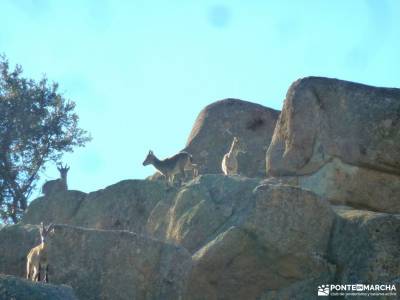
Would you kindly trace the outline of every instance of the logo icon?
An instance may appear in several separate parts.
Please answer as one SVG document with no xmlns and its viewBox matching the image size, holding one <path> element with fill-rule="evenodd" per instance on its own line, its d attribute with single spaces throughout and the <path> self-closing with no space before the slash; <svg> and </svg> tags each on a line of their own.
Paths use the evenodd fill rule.
<svg viewBox="0 0 400 300">
<path fill-rule="evenodd" d="M 318 296 L 329 296 L 329 294 L 330 290 L 329 285 L 321 285 L 319 286 L 318 287 Z"/>
</svg>

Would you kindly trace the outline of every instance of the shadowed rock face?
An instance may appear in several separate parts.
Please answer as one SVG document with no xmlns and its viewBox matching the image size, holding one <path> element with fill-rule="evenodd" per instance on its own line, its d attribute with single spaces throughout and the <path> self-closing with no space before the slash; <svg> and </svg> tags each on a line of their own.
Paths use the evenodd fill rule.
<svg viewBox="0 0 400 300">
<path fill-rule="evenodd" d="M 52 223 L 76 225 L 91 228 L 104 229 L 127 230 L 142 234 L 146 233 L 145 228 L 148 216 L 160 200 L 166 201 L 175 195 L 176 190 L 172 189 L 168 190 L 166 185 L 162 182 L 154 181 L 132 180 L 125 180 L 101 190 L 87 194 L 75 191 L 68 191 L 59 193 L 55 195 L 42 197 L 34 200 L 30 205 L 27 212 L 22 219 L 22 224 L 39 224 L 43 221 L 45 224 Z"/>
<path fill-rule="evenodd" d="M 299 185 L 312 190 L 336 203 L 345 203 L 378 211 L 400 213 L 400 204 L 397 196 L 400 192 L 400 89 L 379 88 L 328 78 L 308 77 L 294 82 L 289 90 L 267 154 L 266 162 L 267 174 L 274 176 L 299 176 L 298 181 Z"/>
<path fill-rule="evenodd" d="M 33 225 L 23 225 L 20 224 L 16 225 L 3 227 L 0 231 L 0 273 L 24 277 L 26 276 L 26 257 L 31 248 L 40 244 L 39 226 Z M 39 214 L 43 214 L 42 210 Z"/>
<path fill-rule="evenodd" d="M 276 121 L 280 112 L 261 105 L 236 99 L 226 99 L 214 103 L 204 108 L 200 113 L 196 120 L 184 150 L 192 154 L 195 162 L 200 168 L 199 170 L 200 174 L 209 174 L 222 173 L 221 164 L 224 155 L 228 152 L 234 136 L 238 137 L 245 148 L 246 153 L 241 153 L 238 158 L 239 162 L 239 173 L 248 177 L 265 177 L 265 152 L 270 143 Z"/>
<path fill-rule="evenodd" d="M 330 231 L 334 215 L 328 203 L 310 192 L 284 185 L 261 185 L 258 179 L 210 174 L 202 175 L 178 190 L 159 189 L 155 187 L 164 187 L 164 183 L 147 181 L 123 181 L 107 189 L 113 194 L 100 190 L 96 197 L 82 200 L 82 204 L 71 220 L 80 220 L 86 214 L 90 224 L 111 229 L 109 224 L 104 222 L 110 215 L 109 211 L 102 209 L 102 205 L 113 206 L 117 214 L 126 211 L 125 202 L 135 206 L 132 195 L 157 191 L 158 198 L 144 197 L 142 205 L 149 208 L 149 215 L 143 211 L 141 217 L 119 225 L 145 229 L 146 234 L 177 245 L 175 246 L 124 231 L 86 229 L 57 224 L 48 241 L 48 260 L 50 267 L 50 283 L 66 283 L 72 286 L 79 297 L 85 299 L 164 299 L 215 299 L 256 299 L 266 289 L 280 289 L 300 281 L 333 277 L 335 268 L 325 260 Z M 47 214 L 43 205 L 36 205 L 35 215 Z M 112 195 L 119 195 L 112 204 L 106 201 Z M 61 201 L 55 198 L 48 199 L 41 198 L 36 201 Z M 85 203 L 88 199 L 93 209 L 87 209 Z M 17 231 L 19 225 L 9 227 Z M 23 230 L 29 230 L 26 224 Z M 182 246 L 191 252 L 192 256 Z"/>
<path fill-rule="evenodd" d="M 400 215 L 396 215 L 359 210 L 343 206 L 338 206 L 334 208 L 338 216 L 331 238 L 329 254 L 332 262 L 338 266 L 338 270 L 337 275 L 338 281 L 353 284 L 363 282 L 384 282 L 388 284 L 396 284 L 399 291 L 400 277 Z"/>
<path fill-rule="evenodd" d="M 36 283 L 12 276 L 0 274 L 0 299 L 9 300 L 13 299 L 20 300 L 79 300 L 75 296 L 73 291 L 71 287 L 64 285 L 58 286 L 50 284 Z"/>
<path fill-rule="evenodd" d="M 310 191 L 288 185 L 237 176 L 210 175 L 202 175 L 178 190 L 162 188 L 158 190 L 157 204 L 152 197 L 142 199 L 144 206 L 149 208 L 148 214 L 143 211 L 143 216 L 128 223 L 122 222 L 119 227 L 141 228 L 143 234 L 154 237 L 158 240 L 123 231 L 87 229 L 57 225 L 54 234 L 49 237 L 50 282 L 70 284 L 78 296 L 84 299 L 110 299 L 112 293 L 116 299 L 180 299 L 241 299 L 312 299 L 315 295 L 315 286 L 328 283 L 347 283 L 350 277 L 366 281 L 370 278 L 383 282 L 395 282 L 400 275 L 399 264 L 398 217 L 394 215 L 340 208 L 332 209 L 331 204 Z M 25 256 L 31 247 L 38 243 L 39 234 L 36 226 L 26 225 L 14 225 L 0 229 L 0 271 L 24 276 Z M 149 191 L 149 186 L 164 186 L 164 183 L 147 181 L 124 181 L 111 187 L 120 203 L 109 204 L 119 208 L 119 214 L 126 210 L 124 203 L 132 202 L 132 194 L 123 192 L 136 190 Z M 111 229 L 101 218 L 109 219 L 109 212 L 103 209 L 95 210 L 96 202 L 100 208 L 110 195 L 103 190 L 98 196 L 90 199 L 93 210 L 84 209 L 75 213 L 82 218 L 87 213 L 89 219 L 98 221 L 96 226 Z M 47 213 L 44 206 L 37 205 L 35 215 L 45 217 Z M 177 247 L 161 241 L 175 243 Z"/>
<path fill-rule="evenodd" d="M 55 283 L 67 283 L 71 285 L 80 299 L 179 299 L 182 295 L 191 265 L 191 257 L 185 249 L 144 237 L 125 231 L 99 230 L 87 229 L 63 225 L 56 225 L 48 243 L 48 260 L 51 267 L 50 274 L 50 280 Z"/>
<path fill-rule="evenodd" d="M 162 182 L 154 182 L 139 180 L 124 180 L 105 189 L 89 194 L 82 203 L 79 209 L 72 220 L 72 224 L 91 228 L 128 230 L 140 234 L 146 234 L 145 225 L 150 214 L 156 204 L 162 199 L 166 200 L 174 196 L 175 189 L 168 190 L 166 185 Z"/>
<path fill-rule="evenodd" d="M 40 197 L 31 202 L 26 212 L 23 217 L 22 223 L 27 224 L 40 224 L 40 222 L 44 222 L 45 224 L 54 223 L 68 224 L 75 215 L 87 194 L 79 191 L 73 191 L 62 191 L 55 193 L 50 196 L 46 196 Z M 46 210 L 46 214 L 42 213 Z"/>
<path fill-rule="evenodd" d="M 313 193 L 289 186 L 267 185 L 260 185 L 254 191 L 251 202 L 246 212 L 242 212 L 244 216 L 236 218 L 229 228 L 220 231 L 219 235 L 196 252 L 193 256 L 194 264 L 188 291 L 188 299 L 257 299 L 267 290 L 280 290 L 298 282 L 315 280 L 321 282 L 327 279 L 333 280 L 335 267 L 326 260 L 329 238 L 329 234 L 334 218 L 334 214 L 327 202 L 317 197 Z M 311 299 L 309 294 L 303 294 L 304 299 Z"/>
</svg>

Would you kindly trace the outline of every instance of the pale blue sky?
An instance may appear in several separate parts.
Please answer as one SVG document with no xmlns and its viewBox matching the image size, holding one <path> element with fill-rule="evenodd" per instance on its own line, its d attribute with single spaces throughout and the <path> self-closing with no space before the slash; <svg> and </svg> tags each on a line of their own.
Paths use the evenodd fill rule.
<svg viewBox="0 0 400 300">
<path fill-rule="evenodd" d="M 170 1 L 52 0 L 0 0 L 0 52 L 5 53 L 13 64 L 18 63 L 22 65 L 27 76 L 39 79 L 44 72 L 52 80 L 59 82 L 64 95 L 76 102 L 81 126 L 92 134 L 94 140 L 85 147 L 65 156 L 64 162 L 70 163 L 69 187 L 87 192 L 102 188 L 124 179 L 142 178 L 153 173 L 155 169 L 140 165 L 150 148 L 161 157 L 168 156 L 183 148 L 196 116 L 205 105 L 217 100 L 230 97 L 256 102 L 280 110 L 288 87 L 297 78 L 311 75 L 333 77 L 380 86 L 400 87 L 400 0 L 287 1 L 235 0 L 231 1 Z M 58 176 L 55 167 L 49 165 L 44 178 L 51 179 Z"/>
</svg>

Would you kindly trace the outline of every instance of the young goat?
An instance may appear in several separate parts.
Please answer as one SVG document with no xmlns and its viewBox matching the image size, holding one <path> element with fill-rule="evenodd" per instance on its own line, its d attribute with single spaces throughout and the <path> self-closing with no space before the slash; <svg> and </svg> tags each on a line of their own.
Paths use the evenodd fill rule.
<svg viewBox="0 0 400 300">
<path fill-rule="evenodd" d="M 178 174 L 182 176 L 186 180 L 185 168 L 187 170 L 192 170 L 194 177 L 198 176 L 197 175 L 197 166 L 192 163 L 192 157 L 189 153 L 185 152 L 180 152 L 172 157 L 161 160 L 157 158 L 151 150 L 150 150 L 144 162 L 143 161 L 143 166 L 151 164 L 161 173 L 166 177 L 168 183 L 173 185 L 175 176 Z"/>
<path fill-rule="evenodd" d="M 47 181 L 42 187 L 42 193 L 46 196 L 47 196 L 56 192 L 69 190 L 68 189 L 67 182 L 67 174 L 70 168 L 66 165 L 63 168 L 62 163 L 61 165 L 57 167 L 57 168 L 60 173 L 60 177 L 59 179 Z"/>
<path fill-rule="evenodd" d="M 222 162 L 222 170 L 225 175 L 237 175 L 238 173 L 238 163 L 237 156 L 239 152 L 244 152 L 241 150 L 241 146 L 238 138 L 234 137 L 233 141 L 230 148 L 229 152 L 224 155 Z"/>
<path fill-rule="evenodd" d="M 26 278 L 29 279 L 31 278 L 32 281 L 41 281 L 41 274 L 44 272 L 43 282 L 48 282 L 48 271 L 47 252 L 47 248 L 46 239 L 48 234 L 51 230 L 54 224 L 50 224 L 46 229 L 44 226 L 42 221 L 40 229 L 41 244 L 31 249 L 27 257 L 27 264 L 26 266 L 27 270 Z"/>
</svg>

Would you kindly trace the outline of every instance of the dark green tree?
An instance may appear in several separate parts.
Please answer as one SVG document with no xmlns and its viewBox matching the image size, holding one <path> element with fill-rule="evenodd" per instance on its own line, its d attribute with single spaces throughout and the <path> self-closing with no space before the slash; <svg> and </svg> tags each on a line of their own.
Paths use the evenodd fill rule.
<svg viewBox="0 0 400 300">
<path fill-rule="evenodd" d="M 84 146 L 90 139 L 88 133 L 78 127 L 78 115 L 74 112 L 75 103 L 65 98 L 58 91 L 58 83 L 50 83 L 45 76 L 39 81 L 22 77 L 22 67 L 18 65 L 11 71 L 6 56 L 0 55 L 0 62 L 0 204 L 0 218 L 6 223 L 18 221 L 27 207 L 27 200 L 35 188 L 41 172 L 49 161 L 59 162 L 64 152 L 72 152 L 75 146 Z"/>
</svg>

